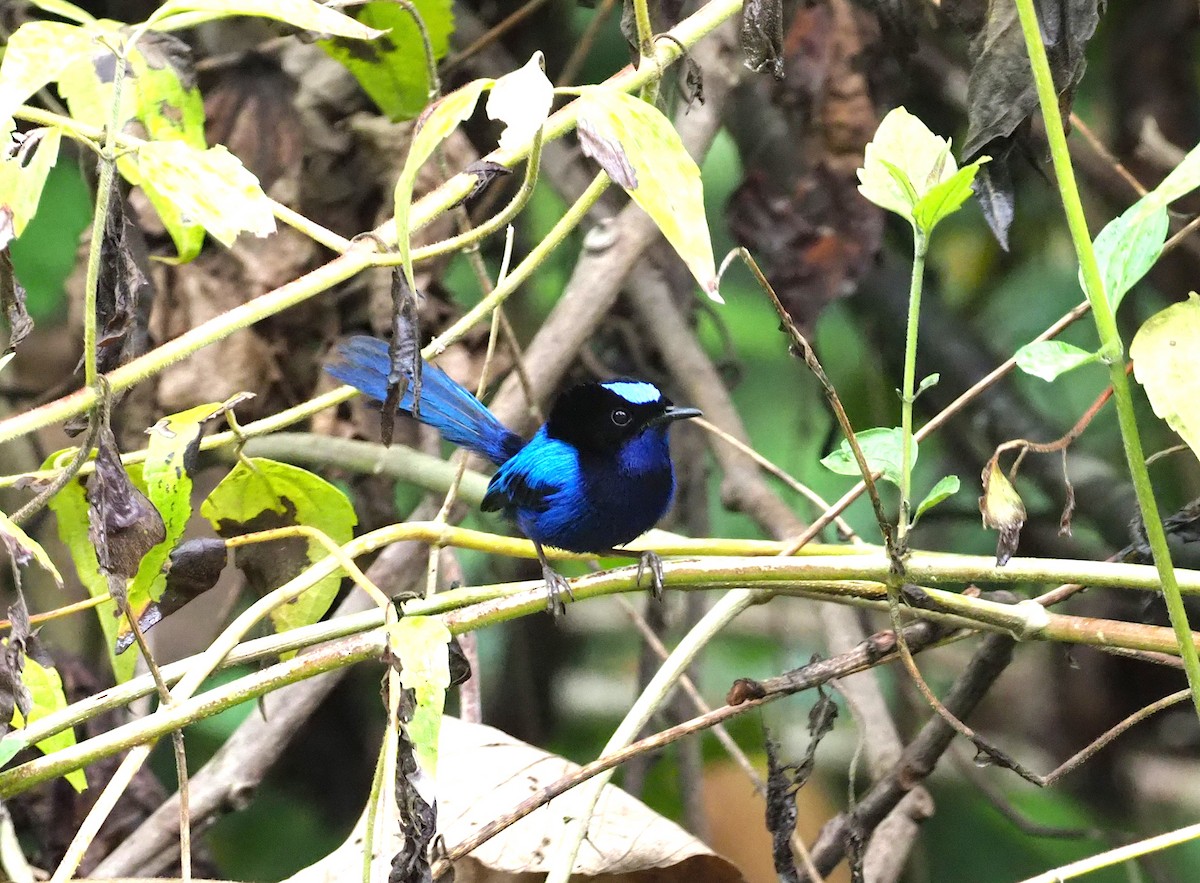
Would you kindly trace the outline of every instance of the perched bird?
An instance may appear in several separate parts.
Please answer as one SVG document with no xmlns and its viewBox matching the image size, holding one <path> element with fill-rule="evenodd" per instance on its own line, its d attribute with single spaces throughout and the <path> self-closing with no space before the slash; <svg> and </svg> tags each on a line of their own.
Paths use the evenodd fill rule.
<svg viewBox="0 0 1200 883">
<path fill-rule="evenodd" d="M 535 545 L 548 589 L 548 607 L 553 613 L 563 610 L 562 593 L 571 594 L 568 582 L 550 566 L 542 547 L 547 545 L 574 552 L 606 554 L 650 529 L 667 512 L 676 486 L 667 435 L 672 422 L 701 415 L 699 409 L 676 407 L 653 383 L 631 380 L 583 383 L 559 395 L 546 422 L 528 442 L 507 428 L 473 395 L 437 367 L 424 362 L 418 401 L 415 410 L 411 383 L 400 401 L 398 409 L 439 430 L 444 439 L 485 457 L 498 466 L 480 507 L 485 511 L 503 511 Z M 337 348 L 338 359 L 326 368 L 331 375 L 381 402 L 386 399 L 390 361 L 387 342 L 358 335 Z M 661 563 L 653 553 L 643 553 L 639 566 L 639 581 L 644 567 L 650 567 L 656 596 L 661 592 Z"/>
</svg>

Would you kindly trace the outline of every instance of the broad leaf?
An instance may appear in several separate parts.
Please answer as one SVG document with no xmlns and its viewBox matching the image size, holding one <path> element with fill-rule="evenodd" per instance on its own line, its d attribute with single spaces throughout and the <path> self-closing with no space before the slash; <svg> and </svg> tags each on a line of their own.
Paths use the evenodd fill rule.
<svg viewBox="0 0 1200 883">
<path fill-rule="evenodd" d="M 1195 355 L 1200 349 L 1200 297 L 1193 291 L 1186 301 L 1172 305 L 1148 319 L 1136 334 L 1130 347 L 1135 377 L 1145 390 L 1154 412 L 1179 434 L 1195 455 L 1200 456 L 1200 375 L 1197 371 Z"/>
<path fill-rule="evenodd" d="M 7 246 L 10 239 L 21 236 L 37 209 L 50 170 L 57 162 L 61 139 L 61 129 L 37 129 L 27 134 L 23 144 L 13 155 L 0 157 L 0 249 Z"/>
<path fill-rule="evenodd" d="M 488 97 L 485 109 L 489 118 L 503 121 L 506 126 L 499 139 L 500 150 L 513 150 L 529 144 L 547 119 L 553 102 L 553 86 L 544 73 L 544 55 L 538 50 L 522 68 L 497 79 Z"/>
<path fill-rule="evenodd" d="M 411 232 L 408 221 L 414 186 L 420 168 L 459 124 L 471 116 L 483 90 L 491 87 L 494 81 L 489 79 L 471 81 L 434 104 L 420 121 L 409 148 L 409 152 L 395 188 L 395 220 L 397 245 L 406 279 L 411 290 L 416 290 L 411 259 Z"/>
<path fill-rule="evenodd" d="M 430 83 L 424 46 L 420 31 L 411 13 L 393 0 L 375 0 L 347 11 L 362 24 L 387 32 L 371 43 L 341 38 L 319 41 L 322 48 L 349 70 L 384 114 L 393 120 L 409 119 L 418 115 L 429 102 Z M 424 23 L 435 61 L 445 55 L 454 26 L 451 0 L 414 0 L 413 5 Z"/>
<path fill-rule="evenodd" d="M 19 711 L 14 713 L 14 726 L 21 727 L 68 707 L 60 676 L 54 668 L 44 667 L 31 656 L 26 656 L 22 673 L 22 682 L 29 691 L 32 703 L 28 716 L 23 718 Z M 74 730 L 69 727 L 37 743 L 36 747 L 46 754 L 72 747 L 76 742 Z M 78 793 L 87 789 L 87 782 L 84 770 L 78 769 L 63 776 Z"/>
<path fill-rule="evenodd" d="M 148 23 L 160 31 L 194 26 L 205 21 L 234 16 L 258 16 L 280 21 L 293 27 L 329 35 L 368 40 L 381 36 L 382 32 L 369 27 L 340 12 L 313 0 L 168 0 L 148 18 Z"/>
<path fill-rule="evenodd" d="M 141 185 L 171 232 L 183 260 L 195 255 L 184 254 L 192 247 L 193 240 L 187 230 L 198 224 L 224 245 L 231 247 L 239 234 L 246 232 L 265 238 L 276 230 L 272 204 L 255 177 L 241 162 L 222 145 L 201 151 L 181 141 L 160 141 L 147 143 L 137 152 L 134 182 Z"/>
<path fill-rule="evenodd" d="M 653 105 L 616 89 L 601 87 L 589 87 L 582 90 L 579 100 L 580 138 L 584 148 L 656 223 L 664 236 L 687 265 L 703 291 L 713 300 L 721 302 L 711 240 L 705 212 L 700 171 L 668 119 Z M 603 145 L 603 151 L 596 150 L 596 143 Z"/>
<path fill-rule="evenodd" d="M 226 538 L 253 532 L 299 524 L 319 529 L 340 546 L 351 540 L 356 519 L 353 507 L 342 491 L 320 477 L 299 467 L 262 458 L 241 461 L 217 486 L 201 506 L 201 514 L 211 522 L 219 535 Z M 298 537 L 236 548 L 234 559 L 256 591 L 264 593 L 287 582 L 328 553 L 320 541 Z M 336 595 L 342 576 L 336 573 L 316 583 L 294 602 L 275 609 L 270 615 L 278 632 L 316 622 L 325 614 Z"/>
<path fill-rule="evenodd" d="M 1054 380 L 1060 375 L 1081 366 L 1099 360 L 1099 355 L 1095 352 L 1089 352 L 1073 345 L 1055 340 L 1034 341 L 1020 348 L 1015 355 L 1015 364 L 1024 372 L 1049 382 Z"/>
<path fill-rule="evenodd" d="M 411 720 L 405 726 L 412 743 L 423 773 L 431 777 L 436 775 L 439 731 L 444 710 L 445 694 L 451 682 L 448 649 L 451 633 L 441 618 L 430 616 L 412 616 L 403 618 L 389 629 L 389 648 L 400 664 L 400 676 L 403 687 L 414 691 L 415 703 Z"/>
<path fill-rule="evenodd" d="M 1153 266 L 1161 254 L 1169 228 L 1169 220 L 1166 205 L 1154 192 L 1144 197 L 1104 227 L 1094 241 L 1095 254 L 1101 273 L 1106 296 L 1115 312 L 1125 295 Z M 1080 286 L 1085 287 L 1081 275 Z"/>
<path fill-rule="evenodd" d="M 124 44 L 120 23 L 101 19 L 86 30 L 94 37 L 90 52 L 75 58 L 57 77 L 57 90 L 67 104 L 74 119 L 99 128 L 108 128 L 113 115 L 114 81 L 116 70 L 116 57 L 112 48 Z M 122 128 L 137 115 L 136 85 L 130 73 L 133 64 L 129 64 L 122 82 L 121 103 L 117 118 L 118 127 Z"/>
<path fill-rule="evenodd" d="M 869 467 L 872 472 L 880 472 L 883 478 L 896 484 L 900 483 L 902 451 L 902 428 L 896 427 L 867 429 L 856 433 L 856 438 Z M 820 461 L 823 466 L 838 474 L 861 476 L 859 466 L 847 441 L 843 439 L 838 448 Z M 918 448 L 914 440 L 912 447 L 912 464 L 916 462 Z"/>
<path fill-rule="evenodd" d="M 88 507 L 83 479 L 75 478 L 50 500 L 49 508 L 55 514 L 59 538 L 67 548 L 81 582 L 91 597 L 109 597 L 109 586 L 107 578 L 100 570 L 95 548 L 89 537 Z M 105 644 L 117 684 L 127 681 L 132 675 L 136 661 L 135 653 L 118 657 L 115 650 L 119 623 L 114 605 L 110 603 L 97 607 L 97 614 L 105 639 Z M 43 465 L 43 469 L 62 468 L 73 454 L 74 450 L 66 450 L 51 455 Z"/>
<path fill-rule="evenodd" d="M 57 80 L 64 70 L 80 58 L 90 58 L 97 45 L 91 33 L 73 24 L 47 21 L 32 21 L 24 24 L 16 30 L 8 40 L 0 67 L 0 133 L 10 129 L 12 116 L 18 107 L 41 88 Z"/>
<path fill-rule="evenodd" d="M 133 76 L 130 85 L 135 93 L 137 118 L 143 123 L 151 140 L 180 140 L 199 150 L 204 150 L 207 146 L 204 129 L 205 112 L 193 65 L 190 47 L 180 39 L 168 34 L 149 32 L 143 36 L 130 54 L 129 61 Z"/>
<path fill-rule="evenodd" d="M 957 493 L 960 488 L 960 481 L 957 476 L 949 475 L 939 480 L 920 503 L 913 518 L 912 524 L 915 525 L 920 518 L 925 512 Z"/>
</svg>

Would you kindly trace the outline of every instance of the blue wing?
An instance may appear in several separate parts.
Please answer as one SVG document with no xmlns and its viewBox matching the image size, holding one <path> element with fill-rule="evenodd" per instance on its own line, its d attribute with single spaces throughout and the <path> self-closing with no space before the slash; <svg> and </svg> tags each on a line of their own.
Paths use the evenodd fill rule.
<svg viewBox="0 0 1200 883">
<path fill-rule="evenodd" d="M 400 402 L 398 409 L 437 429 L 445 439 L 485 457 L 497 465 L 505 463 L 521 449 L 524 440 L 500 423 L 476 397 L 434 365 L 423 363 L 419 413 L 414 414 L 411 383 Z M 357 388 L 369 397 L 381 402 L 386 399 L 390 361 L 387 342 L 373 337 L 356 336 L 337 347 L 338 360 L 327 366 L 326 371 L 336 378 Z"/>
</svg>

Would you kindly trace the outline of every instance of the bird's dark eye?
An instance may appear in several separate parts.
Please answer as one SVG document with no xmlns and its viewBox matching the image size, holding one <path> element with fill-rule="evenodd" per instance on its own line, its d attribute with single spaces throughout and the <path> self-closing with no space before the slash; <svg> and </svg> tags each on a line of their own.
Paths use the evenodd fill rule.
<svg viewBox="0 0 1200 883">
<path fill-rule="evenodd" d="M 632 417 L 628 411 L 621 409 L 617 409 L 612 412 L 611 419 L 614 424 L 621 427 L 627 426 L 631 421 Z"/>
</svg>

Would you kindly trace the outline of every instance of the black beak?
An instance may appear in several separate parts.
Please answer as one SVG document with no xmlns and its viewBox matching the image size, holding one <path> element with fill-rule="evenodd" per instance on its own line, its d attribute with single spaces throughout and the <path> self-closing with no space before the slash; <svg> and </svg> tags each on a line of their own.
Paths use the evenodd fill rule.
<svg viewBox="0 0 1200 883">
<path fill-rule="evenodd" d="M 677 407 L 672 405 L 667 407 L 663 413 L 649 421 L 649 425 L 654 426 L 666 424 L 674 421 L 702 416 L 702 412 L 699 409 L 686 407 Z"/>
</svg>

